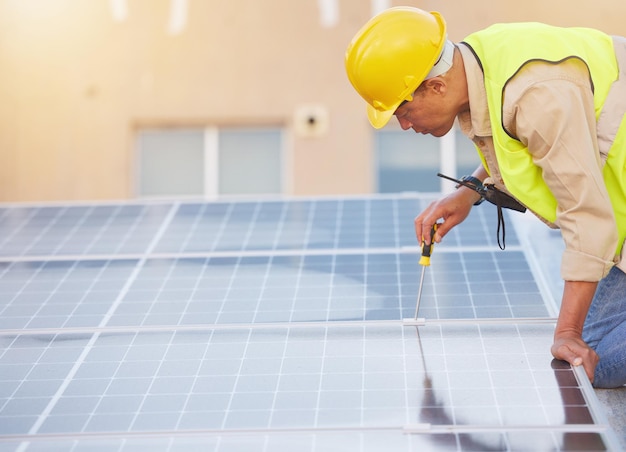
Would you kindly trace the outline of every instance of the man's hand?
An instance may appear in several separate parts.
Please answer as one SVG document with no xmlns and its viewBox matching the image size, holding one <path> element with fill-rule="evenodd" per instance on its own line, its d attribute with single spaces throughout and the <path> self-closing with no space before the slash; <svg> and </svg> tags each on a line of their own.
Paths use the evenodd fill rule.
<svg viewBox="0 0 626 452">
<path fill-rule="evenodd" d="M 595 368 L 599 360 L 597 353 L 592 349 L 579 337 L 555 337 L 555 341 L 551 348 L 552 355 L 556 358 L 567 362 L 574 366 L 584 365 L 583 366 L 590 381 L 593 382 Z"/>
<path fill-rule="evenodd" d="M 595 368 L 599 360 L 598 354 L 582 340 L 582 332 L 586 316 L 597 286 L 597 282 L 571 281 L 565 281 L 562 301 L 554 336 L 554 341 L 551 351 L 555 358 L 566 361 L 573 366 L 583 365 L 588 378 L 593 382 Z"/>
<path fill-rule="evenodd" d="M 458 190 L 437 201 L 433 202 L 418 216 L 414 219 L 415 231 L 418 243 L 424 243 L 430 244 L 432 240 L 438 243 L 452 228 L 463 221 L 468 215 L 474 203 L 477 199 L 478 195 L 470 189 L 465 187 L 460 187 Z M 440 219 L 444 220 L 438 227 L 434 238 L 430 236 L 432 226 Z"/>
</svg>

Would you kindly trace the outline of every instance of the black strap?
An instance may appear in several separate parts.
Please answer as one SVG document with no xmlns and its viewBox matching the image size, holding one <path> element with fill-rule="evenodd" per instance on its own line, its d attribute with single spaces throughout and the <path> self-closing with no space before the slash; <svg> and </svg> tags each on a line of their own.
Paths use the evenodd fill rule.
<svg viewBox="0 0 626 452">
<path fill-rule="evenodd" d="M 473 205 L 479 205 L 484 199 L 497 207 L 498 224 L 497 227 L 497 238 L 498 244 L 501 250 L 505 250 L 505 223 L 504 219 L 503 208 L 511 209 L 523 213 L 527 210 L 525 206 L 519 202 L 514 198 L 506 193 L 498 189 L 492 184 L 483 185 L 480 180 L 472 176 L 465 176 L 460 180 L 455 179 L 438 173 L 438 176 L 458 183 L 457 187 L 458 189 L 461 185 L 476 191 L 482 198 Z"/>
<path fill-rule="evenodd" d="M 498 219 L 497 230 L 497 238 L 498 244 L 501 250 L 505 250 L 505 224 L 504 217 L 502 207 L 499 203 L 497 206 L 497 215 Z M 500 240 L 500 229 L 502 232 L 502 243 Z"/>
</svg>

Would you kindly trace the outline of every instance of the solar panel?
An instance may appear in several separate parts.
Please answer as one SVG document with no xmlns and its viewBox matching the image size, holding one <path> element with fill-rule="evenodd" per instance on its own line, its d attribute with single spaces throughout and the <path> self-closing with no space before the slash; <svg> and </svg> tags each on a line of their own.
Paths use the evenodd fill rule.
<svg viewBox="0 0 626 452">
<path fill-rule="evenodd" d="M 10 329 L 114 326 L 176 325 L 261 322 L 366 320 L 400 320 L 413 315 L 419 283 L 415 277 L 419 270 L 417 252 L 372 253 L 284 255 L 135 259 L 0 262 L 0 296 L 5 300 L 0 310 L 0 327 Z M 469 251 L 438 254 L 424 284 L 420 314 L 426 318 L 548 317 L 546 305 L 521 252 L 502 253 Z"/>
<path fill-rule="evenodd" d="M 421 270 L 411 219 L 433 198 L 407 194 L 364 197 L 44 206 L 4 206 L 0 217 L 0 451 L 76 450 L 352 451 L 503 450 L 612 450 L 617 443 L 583 374 L 549 356 L 555 317 L 541 279 L 513 227 L 507 228 L 507 251 L 500 251 L 495 242 L 495 210 L 489 206 L 474 209 L 467 221 L 437 245 L 425 278 L 419 322 L 412 322 Z"/>
<path fill-rule="evenodd" d="M 118 205 L 72 206 L 29 206 L 0 208 L 0 256 L 6 258 L 46 256 L 124 256 L 142 254 L 185 254 L 215 252 L 240 252 L 290 250 L 329 250 L 416 247 L 412 218 L 428 204 L 425 198 L 407 196 L 399 197 L 324 199 L 198 203 L 159 203 Z M 464 233 L 453 231 L 447 239 L 447 246 L 495 246 L 495 207 L 486 206 L 466 220 Z M 520 245 L 514 234 L 509 234 L 509 246 Z M 492 227 L 487 229 L 487 216 Z"/>
</svg>

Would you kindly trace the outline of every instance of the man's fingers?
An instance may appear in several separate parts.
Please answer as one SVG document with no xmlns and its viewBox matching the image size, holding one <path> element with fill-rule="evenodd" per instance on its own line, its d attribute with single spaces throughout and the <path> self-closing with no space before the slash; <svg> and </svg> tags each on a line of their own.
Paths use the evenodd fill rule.
<svg viewBox="0 0 626 452">
<path fill-rule="evenodd" d="M 445 234 L 446 230 L 445 226 L 442 231 L 443 223 L 439 223 L 435 222 L 431 223 L 428 221 L 424 221 L 421 225 L 421 236 L 420 243 L 423 242 L 427 244 L 431 244 L 433 242 L 439 243 Z M 437 228 L 434 237 L 430 235 L 435 224 L 437 224 Z"/>
<path fill-rule="evenodd" d="M 431 243 L 432 239 L 430 236 L 431 229 L 434 222 L 426 218 L 417 217 L 414 222 L 415 224 L 415 232 L 419 243 L 425 242 L 429 244 Z"/>
<path fill-rule="evenodd" d="M 586 360 L 578 353 L 577 353 L 568 346 L 564 344 L 554 347 L 553 352 L 554 357 L 568 362 L 571 366 L 578 366 L 583 365 L 586 373 L 591 382 L 593 382 L 595 369 L 597 362 L 597 355 L 590 356 Z M 592 359 L 596 356 L 596 359 Z"/>
<path fill-rule="evenodd" d="M 422 214 L 414 219 L 414 223 L 415 233 L 418 241 L 420 244 L 423 240 L 422 227 L 424 220 L 422 216 Z"/>
<path fill-rule="evenodd" d="M 449 226 L 445 223 L 447 222 L 439 222 L 438 225 L 434 238 L 434 241 L 437 243 L 441 242 L 442 238 L 446 235 L 449 229 Z"/>
<path fill-rule="evenodd" d="M 553 353 L 556 358 L 566 361 L 572 365 L 576 366 L 581 365 L 583 361 L 582 357 L 577 354 L 570 349 L 567 345 L 561 345 L 556 348 L 555 353 Z"/>
</svg>

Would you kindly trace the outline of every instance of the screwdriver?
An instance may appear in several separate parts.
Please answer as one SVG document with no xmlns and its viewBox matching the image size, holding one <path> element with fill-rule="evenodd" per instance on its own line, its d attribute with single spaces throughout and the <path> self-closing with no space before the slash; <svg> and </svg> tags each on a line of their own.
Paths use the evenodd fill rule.
<svg viewBox="0 0 626 452">
<path fill-rule="evenodd" d="M 423 240 L 422 245 L 422 252 L 419 264 L 423 266 L 419 286 L 416 306 L 414 319 L 417 320 L 418 318 L 418 314 L 421 298 L 423 286 L 426 267 L 430 266 L 430 260 L 431 254 L 434 248 L 434 236 L 438 226 L 438 224 L 436 223 L 432 225 L 430 237 L 431 237 L 431 242 L 428 246 Z"/>
</svg>

